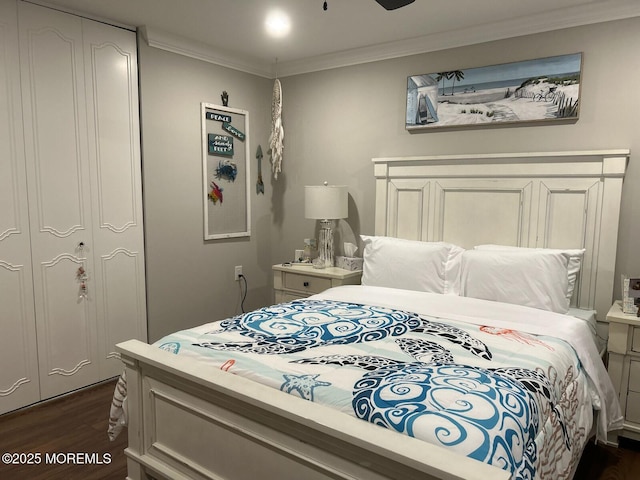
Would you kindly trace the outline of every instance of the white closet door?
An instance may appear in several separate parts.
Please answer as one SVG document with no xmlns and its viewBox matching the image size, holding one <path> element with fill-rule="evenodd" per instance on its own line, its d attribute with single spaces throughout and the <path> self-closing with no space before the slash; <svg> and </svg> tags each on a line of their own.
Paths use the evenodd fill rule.
<svg viewBox="0 0 640 480">
<path fill-rule="evenodd" d="M 0 414 L 40 400 L 31 265 L 27 187 L 25 177 L 19 67 L 16 3 L 12 0 L 0 0 L 0 332 Z"/>
<path fill-rule="evenodd" d="M 96 294 L 101 379 L 121 374 L 123 366 L 114 348 L 115 344 L 133 338 L 146 341 L 146 317 L 144 253 L 139 128 L 136 36 L 132 32 L 83 19 L 84 50 L 87 96 L 89 150 L 94 228 L 93 246 L 94 264 L 94 286 Z"/>
<path fill-rule="evenodd" d="M 91 187 L 88 156 L 82 34 L 81 18 L 19 1 L 19 34 L 26 159 L 29 194 L 35 304 L 39 359 L 41 395 L 43 399 L 95 382 L 99 377 L 97 346 L 95 271 L 92 259 L 94 249 L 91 226 Z M 76 273 L 82 265 L 88 274 L 87 297 L 80 296 L 81 285 Z"/>
</svg>

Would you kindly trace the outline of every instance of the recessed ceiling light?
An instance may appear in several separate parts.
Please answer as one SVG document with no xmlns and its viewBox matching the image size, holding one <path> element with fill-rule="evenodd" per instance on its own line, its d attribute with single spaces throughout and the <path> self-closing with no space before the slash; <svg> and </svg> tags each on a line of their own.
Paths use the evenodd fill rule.
<svg viewBox="0 0 640 480">
<path fill-rule="evenodd" d="M 273 36 L 278 38 L 286 36 L 289 32 L 291 27 L 290 21 L 288 15 L 281 11 L 271 11 L 267 16 L 265 23 L 266 29 L 269 34 Z"/>
</svg>

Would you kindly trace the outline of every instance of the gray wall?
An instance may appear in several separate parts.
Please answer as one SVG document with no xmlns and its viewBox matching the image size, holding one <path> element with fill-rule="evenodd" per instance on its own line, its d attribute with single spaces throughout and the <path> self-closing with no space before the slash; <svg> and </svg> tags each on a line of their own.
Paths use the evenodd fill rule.
<svg viewBox="0 0 640 480">
<path fill-rule="evenodd" d="M 271 190 L 268 184 L 265 194 L 257 197 L 255 193 L 257 166 L 254 156 L 258 143 L 265 149 L 268 142 L 272 81 L 149 47 L 141 37 L 139 44 L 142 148 L 148 306 L 149 340 L 153 341 L 170 332 L 221 319 L 239 313 L 241 296 L 240 283 L 234 280 L 234 265 L 242 265 L 249 287 L 245 309 L 257 308 L 271 301 L 271 244 Z M 203 241 L 203 201 L 200 102 L 221 104 L 220 95 L 224 89 L 230 94 L 229 106 L 249 111 L 251 175 L 252 236 L 230 240 Z M 265 157 L 263 166 L 269 167 Z"/>
<path fill-rule="evenodd" d="M 150 341 L 169 332 L 239 313 L 239 287 L 233 279 L 233 265 L 242 264 L 250 285 L 246 308 L 254 308 L 272 302 L 271 264 L 291 259 L 295 248 L 302 248 L 304 238 L 317 236 L 317 222 L 304 219 L 304 185 L 328 183 L 348 185 L 350 194 L 349 218 L 338 223 L 337 243 L 354 240 L 360 234 L 374 233 L 374 184 L 371 158 L 385 156 L 631 148 L 632 156 L 624 184 L 616 279 L 621 273 L 640 274 L 640 261 L 633 243 L 640 235 L 636 206 L 640 201 L 640 192 L 632 187 L 640 181 L 640 140 L 637 117 L 640 113 L 640 55 L 636 54 L 640 39 L 640 17 L 343 68 L 282 78 L 285 149 L 283 172 L 276 181 L 270 180 L 267 156 L 262 160 L 266 194 L 258 197 L 252 193 L 252 232 L 251 239 L 203 242 L 202 236 L 201 158 L 199 102 L 218 103 L 221 90 L 230 92 L 232 106 L 250 110 L 252 152 L 260 142 L 266 155 L 269 134 L 272 81 L 151 48 L 140 41 L 140 61 L 149 326 Z M 473 129 L 409 133 L 404 128 L 407 75 L 476 67 L 583 51 L 583 69 L 580 119 L 576 124 Z M 256 173 L 254 159 L 250 187 L 254 193 Z"/>
<path fill-rule="evenodd" d="M 375 188 L 371 158 L 389 156 L 630 148 L 632 154 L 624 187 L 617 262 L 616 286 L 622 273 L 640 275 L 640 260 L 633 240 L 640 238 L 640 223 L 637 215 L 640 193 L 634 186 L 640 184 L 640 139 L 638 121 L 640 113 L 640 55 L 636 52 L 640 41 L 640 18 L 581 27 L 350 67 L 290 77 L 283 79 L 283 114 L 286 133 L 286 166 L 282 189 L 283 219 L 273 230 L 273 259 L 290 258 L 291 252 L 300 246 L 303 238 L 314 235 L 314 222 L 303 218 L 303 184 L 320 184 L 324 179 L 331 183 L 348 185 L 352 199 L 348 220 L 339 222 L 344 237 L 352 238 L 353 234 L 372 234 L 374 230 L 374 205 Z M 580 118 L 575 124 L 472 129 L 410 133 L 405 130 L 406 79 L 409 75 L 483 66 L 583 51 L 583 69 Z M 617 287 L 616 298 L 621 298 Z"/>
</svg>

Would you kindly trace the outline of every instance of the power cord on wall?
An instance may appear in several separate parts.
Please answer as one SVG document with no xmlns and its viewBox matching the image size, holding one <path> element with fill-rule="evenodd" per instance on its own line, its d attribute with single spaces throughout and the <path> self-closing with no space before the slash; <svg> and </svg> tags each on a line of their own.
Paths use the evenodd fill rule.
<svg viewBox="0 0 640 480">
<path fill-rule="evenodd" d="M 244 302 L 246 298 L 248 289 L 248 286 L 246 278 L 243 274 L 239 274 L 238 277 L 244 281 L 244 293 L 241 302 L 241 309 L 242 313 L 245 313 L 244 306 Z M 242 290 L 242 285 L 241 288 Z"/>
</svg>

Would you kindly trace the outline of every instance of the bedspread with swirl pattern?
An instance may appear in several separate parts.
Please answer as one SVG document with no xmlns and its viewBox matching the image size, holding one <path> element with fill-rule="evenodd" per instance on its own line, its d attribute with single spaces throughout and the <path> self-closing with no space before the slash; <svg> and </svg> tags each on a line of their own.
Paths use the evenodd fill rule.
<svg viewBox="0 0 640 480">
<path fill-rule="evenodd" d="M 155 343 L 160 348 L 176 354 L 196 357 L 210 368 L 219 368 L 314 402 L 318 402 L 367 421 L 429 442 L 454 449 L 459 453 L 510 471 L 514 479 L 566 478 L 579 458 L 593 420 L 587 379 L 572 347 L 559 338 L 533 335 L 515 330 L 437 318 L 394 309 L 325 299 L 305 299 L 264 308 L 223 321 L 172 334 Z"/>
</svg>

